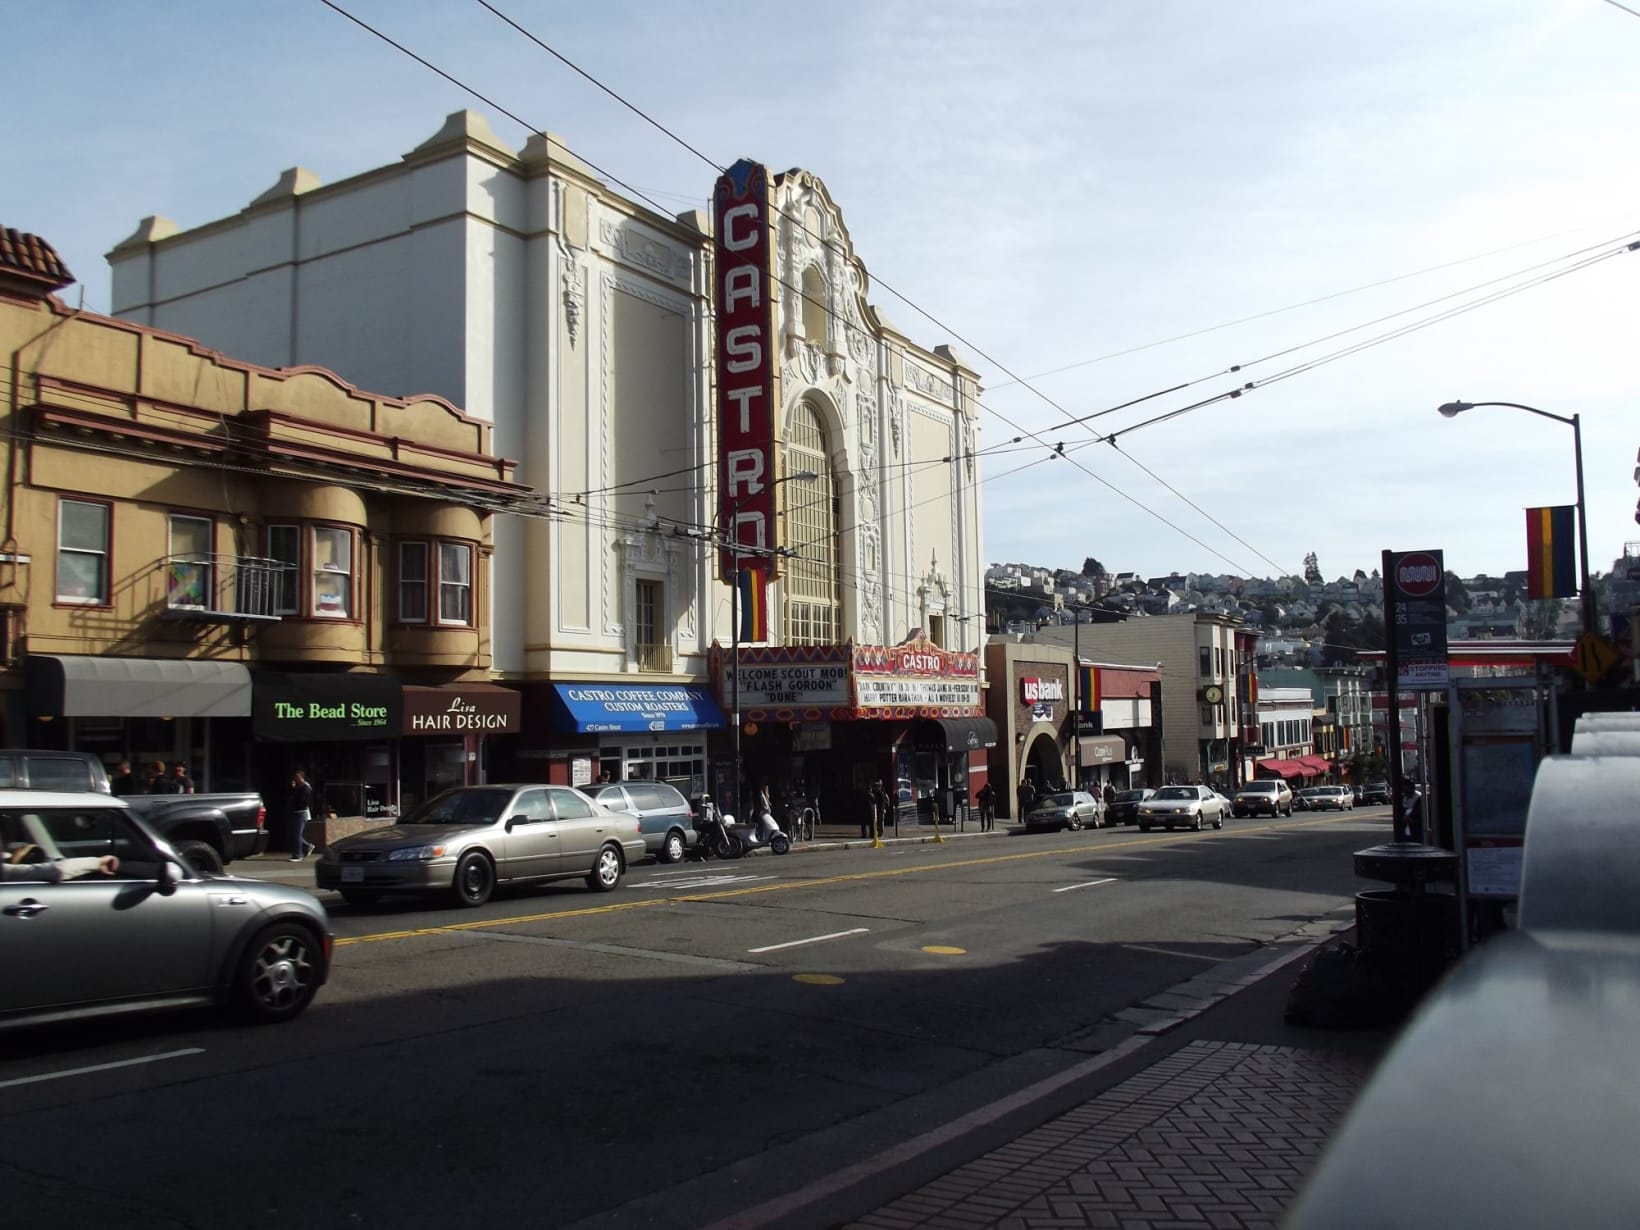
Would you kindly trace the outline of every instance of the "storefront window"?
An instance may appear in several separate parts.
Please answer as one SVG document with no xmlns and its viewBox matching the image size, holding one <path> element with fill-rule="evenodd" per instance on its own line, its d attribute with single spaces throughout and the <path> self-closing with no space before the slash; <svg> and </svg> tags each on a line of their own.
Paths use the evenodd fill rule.
<svg viewBox="0 0 1640 1230">
<path fill-rule="evenodd" d="M 607 764 L 613 761 L 619 764 L 621 780 L 659 780 L 673 785 L 688 796 L 707 790 L 705 746 L 703 742 L 677 742 L 669 744 L 604 748 L 599 757 Z"/>
</svg>

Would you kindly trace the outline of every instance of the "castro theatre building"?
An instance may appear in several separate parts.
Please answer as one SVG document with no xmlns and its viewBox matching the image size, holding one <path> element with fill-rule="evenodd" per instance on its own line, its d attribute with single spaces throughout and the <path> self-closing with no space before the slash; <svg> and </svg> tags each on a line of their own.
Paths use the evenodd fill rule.
<svg viewBox="0 0 1640 1230">
<path fill-rule="evenodd" d="M 984 622 L 977 373 L 949 347 L 913 341 L 871 301 L 871 280 L 838 206 L 818 176 L 746 160 L 701 187 L 701 207 L 670 217 L 612 187 L 549 132 L 511 145 L 478 113 L 463 110 L 375 168 L 328 185 L 299 167 L 246 187 L 245 209 L 188 231 L 151 216 L 110 254 L 115 315 L 192 336 L 270 366 L 321 364 L 365 388 L 441 395 L 492 429 L 495 455 L 514 459 L 533 506 L 494 517 L 489 679 L 522 692 L 518 729 L 491 739 L 489 777 L 576 782 L 605 772 L 662 778 L 703 791 L 735 757 L 734 702 L 719 664 L 738 655 L 747 671 L 791 659 L 839 665 L 846 674 L 784 704 L 746 706 L 738 742 L 749 769 L 772 781 L 846 764 L 917 785 L 951 776 L 951 738 L 967 749 L 970 730 L 936 738 L 934 723 L 982 719 Z"/>
</svg>

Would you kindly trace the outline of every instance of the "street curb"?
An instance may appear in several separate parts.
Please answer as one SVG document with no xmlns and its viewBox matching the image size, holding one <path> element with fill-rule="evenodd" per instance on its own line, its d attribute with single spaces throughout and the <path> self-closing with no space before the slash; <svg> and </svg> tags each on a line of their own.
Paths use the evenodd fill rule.
<svg viewBox="0 0 1640 1230">
<path fill-rule="evenodd" d="M 1220 1004 L 1319 949 L 1336 935 L 1348 930 L 1354 923 L 1322 916 L 1294 930 L 1295 940 L 1279 939 L 1266 946 L 1290 949 L 1218 984 L 1225 992 L 1198 1001 L 1198 1006 L 1174 1012 L 1123 1037 L 1109 1036 L 1110 1045 L 1066 1068 L 865 1159 L 798 1188 L 713 1221 L 703 1230 L 759 1230 L 783 1223 L 794 1214 L 902 1166 L 960 1138 L 1030 1106 L 1113 1065 L 1143 1053 L 1163 1035 L 1199 1017 Z M 1118 1014 L 1094 1029 L 1107 1029 L 1124 1024 Z M 1220 964 L 1243 963 L 1256 952 Z M 1210 981 L 1210 975 L 1198 975 L 1190 981 Z"/>
</svg>

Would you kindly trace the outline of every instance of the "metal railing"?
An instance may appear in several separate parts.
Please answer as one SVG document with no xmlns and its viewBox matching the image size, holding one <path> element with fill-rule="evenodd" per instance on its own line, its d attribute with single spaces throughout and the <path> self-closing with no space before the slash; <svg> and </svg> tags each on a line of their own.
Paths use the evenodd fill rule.
<svg viewBox="0 0 1640 1230">
<path fill-rule="evenodd" d="M 196 619 L 208 622 L 274 620 L 294 608 L 296 573 L 295 565 L 277 560 L 245 556 L 191 553 L 165 556 L 162 565 L 165 587 L 165 614 L 172 619 Z"/>
<path fill-rule="evenodd" d="M 670 673 L 673 669 L 673 654 L 670 646 L 661 644 L 638 644 L 634 653 L 639 671 Z"/>
</svg>

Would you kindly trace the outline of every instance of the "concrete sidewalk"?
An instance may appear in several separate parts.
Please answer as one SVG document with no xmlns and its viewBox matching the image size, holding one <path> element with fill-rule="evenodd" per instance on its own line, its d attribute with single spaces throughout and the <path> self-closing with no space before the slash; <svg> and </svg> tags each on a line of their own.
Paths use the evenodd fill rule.
<svg viewBox="0 0 1640 1230">
<path fill-rule="evenodd" d="M 1287 994 L 1318 944 L 1350 931 L 1344 919 L 1314 924 L 1307 942 L 1279 957 L 1257 953 L 1266 962 L 1232 985 L 1234 961 L 1128 1012 L 1137 1025 L 1147 1010 L 1154 1014 L 1127 1042 L 1111 1045 L 1109 1063 L 1079 1091 L 1079 1100 L 951 1170 L 847 1223 L 858 1230 L 1040 1230 L 1093 1227 L 1127 1230 L 1226 1230 L 1276 1226 L 1336 1127 L 1395 1036 L 1394 1028 L 1328 1031 L 1290 1027 L 1282 1021 Z"/>
</svg>

